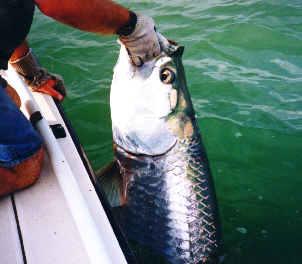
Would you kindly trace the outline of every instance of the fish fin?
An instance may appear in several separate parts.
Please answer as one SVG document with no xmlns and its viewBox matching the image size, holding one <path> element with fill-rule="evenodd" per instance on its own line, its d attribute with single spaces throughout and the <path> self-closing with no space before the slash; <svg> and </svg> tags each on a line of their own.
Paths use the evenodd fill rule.
<svg viewBox="0 0 302 264">
<path fill-rule="evenodd" d="M 122 185 L 123 187 L 121 172 L 120 174 L 119 166 L 116 160 L 115 160 L 111 162 L 106 166 L 96 171 L 96 178 L 98 182 L 101 186 L 109 202 L 112 207 L 115 207 L 123 205 L 122 192 Z"/>
</svg>

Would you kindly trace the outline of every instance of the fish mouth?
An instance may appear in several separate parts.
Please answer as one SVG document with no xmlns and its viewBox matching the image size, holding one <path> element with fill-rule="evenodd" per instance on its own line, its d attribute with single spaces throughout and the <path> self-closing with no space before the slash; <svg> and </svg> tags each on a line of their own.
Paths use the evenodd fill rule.
<svg viewBox="0 0 302 264">
<path fill-rule="evenodd" d="M 111 116 L 114 142 L 124 151 L 130 154 L 141 156 L 147 156 L 151 157 L 164 155 L 172 149 L 177 144 L 177 136 L 167 122 L 171 115 L 176 110 L 178 97 L 178 89 L 176 89 L 177 71 L 175 60 L 180 59 L 171 57 L 180 55 L 183 49 L 174 42 L 167 39 L 159 35 L 159 39 L 161 48 L 161 53 L 151 60 L 146 62 L 139 68 L 132 65 L 125 47 L 122 44 L 119 58 L 114 70 L 114 75 L 111 87 L 110 98 Z M 122 89 L 125 86 L 130 89 Z"/>
<path fill-rule="evenodd" d="M 122 152 L 124 152 L 129 155 L 139 157 L 159 157 L 164 156 L 168 153 L 177 145 L 178 141 L 179 140 L 175 140 L 175 141 L 165 152 L 158 154 L 152 154 L 140 153 L 129 150 L 122 146 L 117 143 L 113 140 L 113 147 L 114 151 L 117 151 L 122 150 Z"/>
<path fill-rule="evenodd" d="M 184 46 L 181 46 L 176 42 L 172 40 L 166 38 L 162 35 L 159 33 L 157 33 L 158 38 L 161 49 L 165 54 L 171 57 L 181 57 L 184 51 Z"/>
</svg>

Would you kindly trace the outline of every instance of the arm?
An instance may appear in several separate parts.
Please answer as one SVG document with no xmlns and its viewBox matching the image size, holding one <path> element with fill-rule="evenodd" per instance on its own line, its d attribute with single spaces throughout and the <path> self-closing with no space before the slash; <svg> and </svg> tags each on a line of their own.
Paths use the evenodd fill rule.
<svg viewBox="0 0 302 264">
<path fill-rule="evenodd" d="M 14 68 L 25 80 L 30 87 L 34 91 L 48 94 L 60 101 L 62 101 L 66 93 L 63 81 L 59 76 L 50 73 L 45 69 L 41 67 L 30 48 L 26 40 L 25 40 L 16 48 L 10 58 L 9 62 Z"/>
<path fill-rule="evenodd" d="M 35 0 L 36 3 L 40 10 L 46 15 L 55 19 L 63 23 L 85 31 L 106 34 L 113 34 L 117 33 L 117 30 L 127 24 L 130 18 L 129 10 L 109 0 Z"/>
<path fill-rule="evenodd" d="M 44 14 L 53 18 L 63 23 L 85 31 L 95 32 L 101 34 L 118 34 L 122 43 L 126 46 L 131 59 L 134 65 L 139 66 L 143 65 L 144 62 L 153 58 L 160 54 L 160 46 L 155 29 L 155 25 L 153 19 L 146 16 L 134 13 L 110 0 L 35 0 L 35 2 L 39 8 Z"/>
<path fill-rule="evenodd" d="M 65 24 L 87 31 L 98 33 L 115 33 L 124 26 L 126 26 L 134 22 L 130 18 L 130 12 L 125 8 L 108 0 L 34 0 L 43 13 Z M 10 63 L 20 75 L 24 77 L 25 80 L 30 87 L 34 91 L 48 94 L 60 101 L 62 101 L 66 93 L 63 81 L 60 76 L 49 73 L 46 69 L 42 68 L 33 54 L 28 45 L 27 41 L 25 41 L 18 47 L 17 47 L 11 56 Z"/>
</svg>

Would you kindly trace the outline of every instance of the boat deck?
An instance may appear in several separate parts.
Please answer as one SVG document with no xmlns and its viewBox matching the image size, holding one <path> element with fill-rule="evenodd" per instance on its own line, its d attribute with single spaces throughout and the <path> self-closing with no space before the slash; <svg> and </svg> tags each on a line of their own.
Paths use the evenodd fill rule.
<svg viewBox="0 0 302 264">
<path fill-rule="evenodd" d="M 38 182 L 31 187 L 6 197 L 0 199 L 0 255 L 2 264 L 23 263 L 63 264 L 90 263 L 88 254 L 83 245 L 80 234 L 55 174 L 46 155 L 42 173 Z M 38 94 L 33 94 L 40 108 L 43 116 L 50 124 L 61 124 L 65 129 L 67 137 L 58 140 L 60 146 L 79 186 L 85 201 L 96 224 L 99 229 L 99 233 L 102 234 L 104 254 L 109 255 L 113 263 L 126 263 L 124 256 L 106 214 L 75 145 L 57 108 L 51 97 Z M 27 116 L 26 110 L 23 110 Z"/>
</svg>

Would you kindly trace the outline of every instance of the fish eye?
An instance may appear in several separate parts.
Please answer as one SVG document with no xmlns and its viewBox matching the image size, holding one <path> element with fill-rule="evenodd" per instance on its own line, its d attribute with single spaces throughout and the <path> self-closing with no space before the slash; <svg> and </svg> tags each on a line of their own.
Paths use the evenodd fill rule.
<svg viewBox="0 0 302 264">
<path fill-rule="evenodd" d="M 160 72 L 160 80 L 165 84 L 169 84 L 173 83 L 173 82 L 175 79 L 175 73 L 172 69 L 168 68 L 163 68 Z"/>
</svg>

